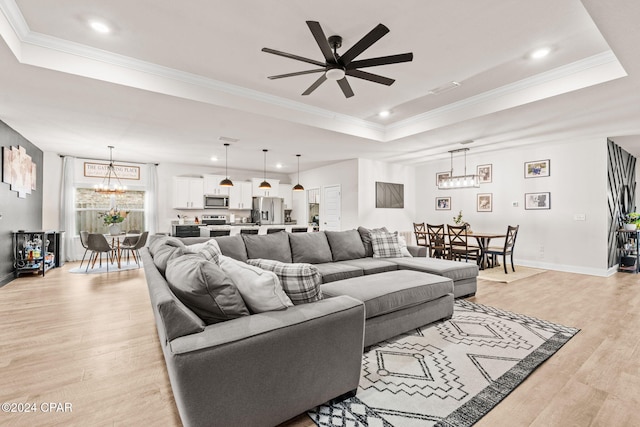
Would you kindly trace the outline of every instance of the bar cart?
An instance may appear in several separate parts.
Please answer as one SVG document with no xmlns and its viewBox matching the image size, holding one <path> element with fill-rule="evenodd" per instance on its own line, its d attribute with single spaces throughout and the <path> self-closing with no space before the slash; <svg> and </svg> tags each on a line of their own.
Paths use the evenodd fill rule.
<svg viewBox="0 0 640 427">
<path fill-rule="evenodd" d="M 20 230 L 13 233 L 14 263 L 14 275 L 16 278 L 23 274 L 41 274 L 44 276 L 46 271 L 56 266 L 57 242 L 55 231 L 28 231 Z"/>
</svg>

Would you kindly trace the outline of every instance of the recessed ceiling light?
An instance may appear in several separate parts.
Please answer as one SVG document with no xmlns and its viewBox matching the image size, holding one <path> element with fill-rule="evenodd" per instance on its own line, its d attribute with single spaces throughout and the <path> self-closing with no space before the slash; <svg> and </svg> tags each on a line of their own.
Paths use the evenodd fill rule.
<svg viewBox="0 0 640 427">
<path fill-rule="evenodd" d="M 281 168 L 284 166 L 280 163 L 277 163 L 276 166 L 276 168 L 280 169 Z"/>
<path fill-rule="evenodd" d="M 391 113 L 389 110 L 383 110 L 378 113 L 379 117 L 384 118 L 389 117 Z"/>
<path fill-rule="evenodd" d="M 543 47 L 535 50 L 528 56 L 533 59 L 540 59 L 547 56 L 551 51 L 551 48 L 547 47 Z"/>
<path fill-rule="evenodd" d="M 89 22 L 89 26 L 95 31 L 102 34 L 106 34 L 111 32 L 111 28 L 108 25 L 103 22 L 93 20 Z"/>
<path fill-rule="evenodd" d="M 213 156 L 209 159 L 214 162 L 218 161 L 218 158 L 215 156 Z"/>
</svg>

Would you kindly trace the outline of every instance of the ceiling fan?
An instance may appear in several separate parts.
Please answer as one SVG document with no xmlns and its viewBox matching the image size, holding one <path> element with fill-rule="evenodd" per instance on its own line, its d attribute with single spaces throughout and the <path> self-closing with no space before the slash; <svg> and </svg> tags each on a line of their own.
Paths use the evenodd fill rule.
<svg viewBox="0 0 640 427">
<path fill-rule="evenodd" d="M 277 79 L 315 73 L 324 73 L 301 95 L 309 95 L 328 79 L 336 81 L 347 99 L 355 95 L 345 76 L 354 77 L 389 86 L 396 80 L 360 70 L 362 68 L 413 61 L 413 53 L 399 54 L 353 61 L 359 55 L 390 31 L 384 24 L 379 24 L 343 54 L 339 55 L 337 51 L 342 45 L 342 37 L 335 35 L 326 37 L 318 21 L 307 21 L 306 22 L 324 57 L 325 62 L 319 61 L 264 47 L 261 51 L 316 65 L 321 68 L 278 75 L 267 77 L 271 79 Z"/>
</svg>

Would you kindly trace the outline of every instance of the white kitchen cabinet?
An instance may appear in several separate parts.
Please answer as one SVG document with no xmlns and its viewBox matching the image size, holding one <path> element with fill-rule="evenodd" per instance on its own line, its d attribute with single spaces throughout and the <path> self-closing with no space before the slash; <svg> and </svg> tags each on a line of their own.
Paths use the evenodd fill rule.
<svg viewBox="0 0 640 427">
<path fill-rule="evenodd" d="M 229 188 L 229 209 L 245 209 L 249 210 L 252 209 L 252 182 L 246 181 L 244 182 L 234 182 L 234 186 Z"/>
<path fill-rule="evenodd" d="M 173 177 L 173 209 L 204 209 L 204 182 L 203 178 L 189 177 Z"/>
<path fill-rule="evenodd" d="M 284 209 L 292 209 L 293 204 L 292 201 L 292 189 L 293 185 L 291 184 L 282 184 L 282 182 L 279 186 L 279 197 L 282 197 L 284 200 Z"/>
<path fill-rule="evenodd" d="M 229 195 L 229 187 L 222 187 L 218 184 L 227 177 L 219 175 L 204 175 L 204 195 Z"/>
<path fill-rule="evenodd" d="M 262 178 L 252 178 L 252 195 L 255 197 L 279 197 L 279 189 L 280 181 L 273 179 L 265 179 L 271 185 L 271 189 L 264 190 L 259 188 L 260 183 L 265 180 Z"/>
</svg>

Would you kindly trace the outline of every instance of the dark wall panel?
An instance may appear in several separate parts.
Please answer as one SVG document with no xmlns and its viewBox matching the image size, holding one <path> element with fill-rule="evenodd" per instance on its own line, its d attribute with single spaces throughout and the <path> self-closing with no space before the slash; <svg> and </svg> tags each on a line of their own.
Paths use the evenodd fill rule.
<svg viewBox="0 0 640 427">
<path fill-rule="evenodd" d="M 12 238 L 11 232 L 19 229 L 30 230 L 39 230 L 42 226 L 42 213 L 43 195 L 42 190 L 43 176 L 43 152 L 37 147 L 0 120 L 0 147 L 19 146 L 24 147 L 36 165 L 37 172 L 37 179 L 36 190 L 32 190 L 25 198 L 18 198 L 18 193 L 10 190 L 10 184 L 0 182 L 0 221 L 0 287 L 13 279 L 13 261 Z"/>
</svg>

